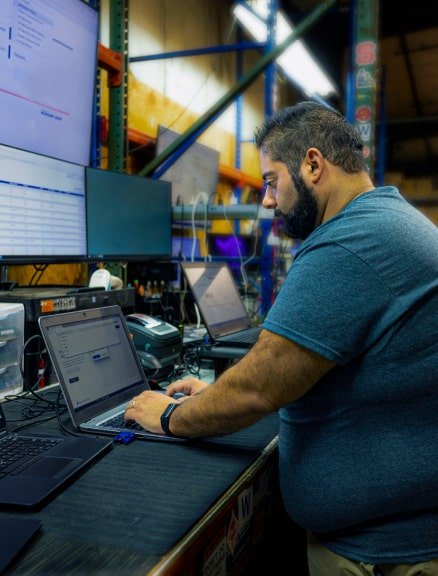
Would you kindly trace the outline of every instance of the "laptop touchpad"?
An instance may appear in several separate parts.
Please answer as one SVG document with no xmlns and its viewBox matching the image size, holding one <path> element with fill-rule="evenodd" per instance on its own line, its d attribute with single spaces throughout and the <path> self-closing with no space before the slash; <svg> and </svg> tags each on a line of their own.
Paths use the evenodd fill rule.
<svg viewBox="0 0 438 576">
<path fill-rule="evenodd" d="M 65 475 L 69 468 L 75 468 L 80 461 L 81 460 L 76 458 L 48 457 L 43 457 L 36 463 L 28 468 L 28 471 L 31 471 L 33 475 L 56 478 L 59 474 Z"/>
</svg>

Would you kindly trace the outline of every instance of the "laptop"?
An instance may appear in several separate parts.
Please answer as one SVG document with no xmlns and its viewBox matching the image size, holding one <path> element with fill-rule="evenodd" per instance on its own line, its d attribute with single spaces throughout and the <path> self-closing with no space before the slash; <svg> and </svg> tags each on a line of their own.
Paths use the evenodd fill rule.
<svg viewBox="0 0 438 576">
<path fill-rule="evenodd" d="M 249 347 L 254 344 L 261 330 L 261 326 L 253 326 L 242 300 L 228 264 L 221 262 L 188 262 L 182 261 L 181 265 L 183 272 L 199 310 L 200 314 L 213 344 L 228 346 Z"/>
<path fill-rule="evenodd" d="M 83 310 L 49 315 L 39 317 L 39 326 L 60 385 L 71 418 L 75 428 L 83 432 L 115 436 L 120 433 L 131 432 L 139 439 L 175 442 L 188 441 L 185 439 L 147 431 L 133 421 L 126 424 L 124 417 L 125 408 L 133 397 L 150 388 L 121 308 L 117 304 Z"/>
<path fill-rule="evenodd" d="M 20 552 L 25 550 L 42 526 L 42 522 L 38 519 L 34 518 L 9 517 L 7 518 L 0 518 L 0 574 L 4 574 L 6 569 L 9 567 Z"/>
<path fill-rule="evenodd" d="M 106 439 L 71 436 L 38 434 L 27 432 L 14 433 L 7 430 L 5 414 L 0 403 L 0 506 L 31 508 L 41 505 L 63 487 L 72 479 L 111 447 L 112 442 Z"/>
</svg>

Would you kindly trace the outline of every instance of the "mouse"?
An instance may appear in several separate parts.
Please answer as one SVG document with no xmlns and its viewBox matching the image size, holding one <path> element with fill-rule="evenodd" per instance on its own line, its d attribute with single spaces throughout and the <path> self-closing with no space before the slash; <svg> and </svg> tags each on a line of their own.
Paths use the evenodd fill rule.
<svg viewBox="0 0 438 576">
<path fill-rule="evenodd" d="M 157 370 L 161 369 L 162 365 L 158 358 L 152 354 L 148 352 L 140 350 L 136 350 L 140 359 L 142 365 L 144 369 L 149 370 L 147 369 Z"/>
</svg>

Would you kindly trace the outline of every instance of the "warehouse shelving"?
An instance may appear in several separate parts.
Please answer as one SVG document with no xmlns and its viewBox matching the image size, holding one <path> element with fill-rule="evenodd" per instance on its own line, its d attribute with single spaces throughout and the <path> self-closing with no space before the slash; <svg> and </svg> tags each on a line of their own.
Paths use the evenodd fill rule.
<svg viewBox="0 0 438 576">
<path fill-rule="evenodd" d="M 122 81 L 123 58 L 120 52 L 111 49 L 99 44 L 98 51 L 98 62 L 99 66 L 108 71 L 108 81 L 109 87 L 120 86 Z M 246 186 L 250 186 L 258 190 L 262 190 L 263 186 L 263 180 L 246 174 L 242 170 L 223 164 L 219 164 L 219 176 L 222 180 L 230 183 L 235 186 L 241 187 Z M 154 148 L 156 139 L 138 130 L 128 126 L 128 143 L 134 147 L 146 147 Z"/>
</svg>

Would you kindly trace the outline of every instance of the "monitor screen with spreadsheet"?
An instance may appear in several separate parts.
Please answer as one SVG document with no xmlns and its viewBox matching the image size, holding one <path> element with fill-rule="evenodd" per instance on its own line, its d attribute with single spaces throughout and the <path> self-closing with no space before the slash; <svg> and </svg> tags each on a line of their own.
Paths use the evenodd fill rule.
<svg viewBox="0 0 438 576">
<path fill-rule="evenodd" d="M 0 264 L 25 264 L 79 261 L 86 260 L 87 252 L 86 229 L 85 176 L 84 166 L 40 155 L 19 149 L 0 145 Z"/>
</svg>

